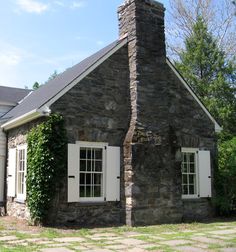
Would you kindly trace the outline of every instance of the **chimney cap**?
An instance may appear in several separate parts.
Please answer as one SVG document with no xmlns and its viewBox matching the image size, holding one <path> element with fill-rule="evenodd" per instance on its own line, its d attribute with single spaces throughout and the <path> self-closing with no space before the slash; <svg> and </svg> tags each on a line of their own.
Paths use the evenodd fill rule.
<svg viewBox="0 0 236 252">
<path fill-rule="evenodd" d="M 127 6 L 132 4 L 133 3 L 141 3 L 153 6 L 156 8 L 163 9 L 161 10 L 165 11 L 165 8 L 163 4 L 154 0 L 125 0 L 123 4 L 121 4 L 118 8 L 119 11 L 123 11 L 121 10 L 127 7 Z"/>
</svg>

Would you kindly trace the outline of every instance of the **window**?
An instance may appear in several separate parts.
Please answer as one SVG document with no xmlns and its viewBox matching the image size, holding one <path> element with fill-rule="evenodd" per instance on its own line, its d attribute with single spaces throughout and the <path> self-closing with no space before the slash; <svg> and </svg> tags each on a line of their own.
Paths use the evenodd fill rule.
<svg viewBox="0 0 236 252">
<path fill-rule="evenodd" d="M 76 144 L 68 144 L 68 202 L 90 202 L 113 201 L 118 201 L 120 197 L 120 147 L 116 147 L 110 146 L 106 143 L 88 142 L 76 142 Z"/>
<path fill-rule="evenodd" d="M 15 197 L 18 199 L 16 200 L 24 201 L 26 198 L 26 181 L 27 159 L 27 146 L 25 145 L 20 145 L 15 148 L 12 148 L 8 150 L 8 167 L 7 188 L 7 196 L 11 197 Z"/>
<path fill-rule="evenodd" d="M 182 198 L 188 198 L 207 197 L 211 197 L 211 172 L 210 155 L 210 151 L 204 150 L 200 150 L 196 148 L 182 148 L 182 162 L 181 166 L 182 174 Z"/>
<path fill-rule="evenodd" d="M 96 200 L 103 199 L 104 191 L 104 187 L 103 183 L 104 179 L 104 153 L 105 147 L 96 147 L 90 146 L 92 147 L 80 147 L 80 151 L 79 156 L 80 154 L 79 167 L 79 196 L 81 200 L 85 200 L 96 199 Z"/>
<path fill-rule="evenodd" d="M 185 196 L 197 196 L 197 189 L 198 191 L 197 184 L 197 152 L 194 150 L 186 150 L 186 149 L 182 151 L 182 167 L 181 165 L 182 171 L 182 195 Z"/>
<path fill-rule="evenodd" d="M 17 171 L 17 198 L 19 199 L 23 199 L 25 198 L 26 188 L 25 182 L 26 168 L 26 146 L 22 146 L 17 148 L 17 165 L 16 163 Z"/>
</svg>

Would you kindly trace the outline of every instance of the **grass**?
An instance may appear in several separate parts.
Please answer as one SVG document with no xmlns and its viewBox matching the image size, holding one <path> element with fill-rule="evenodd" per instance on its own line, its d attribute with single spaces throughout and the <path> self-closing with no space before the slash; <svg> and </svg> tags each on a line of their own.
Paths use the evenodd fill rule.
<svg viewBox="0 0 236 252">
<path fill-rule="evenodd" d="M 0 252 L 28 252 L 39 251 L 39 248 L 50 247 L 50 243 L 55 244 L 59 242 L 54 241 L 53 238 L 72 237 L 80 237 L 85 239 L 85 242 L 71 242 L 66 245 L 60 244 L 75 251 L 76 246 L 80 245 L 84 246 L 84 244 L 91 248 L 97 247 L 98 249 L 102 248 L 106 248 L 111 240 L 104 233 L 111 233 L 116 235 L 116 239 L 114 244 L 121 244 L 122 239 L 127 239 L 128 237 L 142 241 L 148 245 L 146 250 L 151 251 L 159 250 L 161 251 L 170 252 L 177 251 L 177 248 L 183 246 L 191 246 L 193 243 L 196 248 L 201 243 L 192 239 L 198 236 L 201 237 L 206 237 L 216 239 L 209 231 L 233 229 L 232 228 L 236 229 L 236 221 L 226 222 L 200 223 L 178 224 L 162 225 L 139 227 L 129 227 L 125 226 L 119 227 L 99 228 L 89 229 L 85 228 L 77 229 L 47 228 L 38 228 L 23 226 L 19 226 L 16 220 L 10 222 L 0 217 L 0 237 L 5 236 L 15 236 L 19 240 L 23 242 L 25 241 L 27 245 L 12 243 L 2 240 L 0 243 Z M 236 248 L 236 239 L 234 235 L 230 234 L 222 235 L 222 241 L 213 243 L 209 244 L 201 242 L 202 244 L 207 245 L 209 250 L 217 252 L 223 248 L 231 247 Z M 163 244 L 162 241 L 169 241 L 172 240 L 185 240 L 186 244 L 174 246 Z M 40 238 L 49 242 L 48 244 L 37 244 L 36 242 L 26 241 L 26 240 L 31 238 Z M 96 240 L 92 239 L 93 235 L 99 233 L 100 239 Z M 227 236 L 231 239 L 223 240 L 224 236 Z M 28 230 L 25 232 L 20 230 Z"/>
<path fill-rule="evenodd" d="M 41 232 L 39 236 L 41 238 L 46 238 L 50 239 L 63 237 L 63 234 L 55 229 L 47 228 Z"/>
</svg>

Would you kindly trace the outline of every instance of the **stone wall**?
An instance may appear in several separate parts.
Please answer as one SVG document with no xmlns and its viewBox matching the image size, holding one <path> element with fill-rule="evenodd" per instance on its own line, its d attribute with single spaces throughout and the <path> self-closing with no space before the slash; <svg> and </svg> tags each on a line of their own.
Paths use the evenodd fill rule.
<svg viewBox="0 0 236 252">
<path fill-rule="evenodd" d="M 30 130 L 34 127 L 46 119 L 44 118 L 40 118 L 24 125 L 18 127 L 9 131 L 8 134 L 8 149 L 17 147 L 17 146 L 21 145 L 26 144 L 27 135 Z M 28 219 L 29 221 L 30 216 L 29 211 L 26 205 L 26 202 L 18 201 L 16 197 L 7 197 L 7 207 L 6 205 L 8 215 L 23 219 Z"/>
<path fill-rule="evenodd" d="M 64 180 L 58 193 L 58 197 L 51 212 L 50 219 L 58 223 L 69 223 L 101 225 L 124 223 L 124 197 L 122 148 L 125 136 L 128 129 L 130 117 L 129 78 L 128 58 L 127 47 L 125 46 L 115 53 L 51 106 L 52 112 L 59 112 L 65 118 L 65 122 L 68 135 L 69 143 L 74 143 L 77 141 L 106 142 L 111 146 L 121 146 L 121 203 L 111 202 L 105 202 L 101 204 L 71 203 L 67 203 L 67 179 Z"/>
<path fill-rule="evenodd" d="M 215 149 L 214 125 L 191 95 L 169 67 L 166 62 L 165 38 L 164 33 L 164 10 L 163 5 L 152 0 L 127 0 L 119 9 L 120 35 L 128 34 L 128 44 L 130 75 L 130 89 L 132 110 L 130 127 L 124 143 L 125 163 L 126 224 L 131 225 L 140 225 L 173 222 L 181 221 L 191 208 L 191 203 L 183 203 L 181 195 L 181 147 L 196 147 L 210 150 L 214 161 Z M 205 199 L 195 200 L 195 206 L 199 203 L 199 207 Z M 205 215 L 211 213 L 205 208 L 201 208 Z"/>
</svg>

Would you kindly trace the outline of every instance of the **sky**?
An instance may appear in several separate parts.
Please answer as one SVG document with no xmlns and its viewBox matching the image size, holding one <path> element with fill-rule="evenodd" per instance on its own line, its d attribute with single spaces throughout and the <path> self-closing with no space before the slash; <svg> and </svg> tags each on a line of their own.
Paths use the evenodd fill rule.
<svg viewBox="0 0 236 252">
<path fill-rule="evenodd" d="M 54 71 L 61 72 L 77 63 L 104 47 L 118 38 L 118 30 L 117 7 L 122 4 L 124 0 L 25 0 L 0 0 L 1 5 L 0 12 L 0 85 L 4 86 L 24 88 L 26 87 L 31 88 L 35 82 L 44 83 Z M 168 0 L 158 0 L 162 3 L 168 8 Z"/>
</svg>

